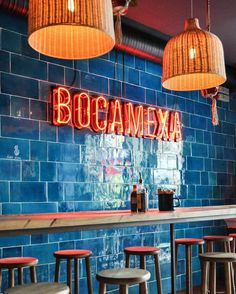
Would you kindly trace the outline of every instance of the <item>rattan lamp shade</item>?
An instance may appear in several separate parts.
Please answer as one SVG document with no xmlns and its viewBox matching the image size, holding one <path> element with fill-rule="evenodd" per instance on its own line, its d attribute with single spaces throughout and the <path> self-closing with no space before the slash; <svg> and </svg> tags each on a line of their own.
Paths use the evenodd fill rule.
<svg viewBox="0 0 236 294">
<path fill-rule="evenodd" d="M 217 36 L 207 31 L 200 29 L 198 19 L 194 18 L 186 20 L 185 25 L 185 31 L 169 40 L 164 50 L 163 61 L 163 70 L 162 83 L 163 87 L 172 90 L 182 91 L 206 89 L 218 86 L 224 83 L 226 78 L 223 47 L 221 42 Z"/>
<path fill-rule="evenodd" d="M 29 0 L 29 6 L 28 29 L 28 41 L 31 47 L 43 54 L 64 59 L 84 59 L 96 57 L 104 54 L 111 50 L 115 43 L 113 17 L 113 10 L 111 0 Z"/>
</svg>

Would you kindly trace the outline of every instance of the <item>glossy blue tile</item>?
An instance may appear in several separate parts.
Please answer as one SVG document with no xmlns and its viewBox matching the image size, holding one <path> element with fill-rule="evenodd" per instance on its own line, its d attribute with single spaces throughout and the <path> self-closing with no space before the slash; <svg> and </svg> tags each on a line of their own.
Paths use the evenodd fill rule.
<svg viewBox="0 0 236 294">
<path fill-rule="evenodd" d="M 208 155 L 207 145 L 201 144 L 192 144 L 192 155 L 195 156 L 203 157 L 207 157 Z"/>
<path fill-rule="evenodd" d="M 9 72 L 10 68 L 9 53 L 4 51 L 0 50 L 0 71 L 7 72 Z"/>
<path fill-rule="evenodd" d="M 156 105 L 157 103 L 156 95 L 156 91 L 152 90 L 146 89 L 145 102 L 148 104 Z"/>
<path fill-rule="evenodd" d="M 21 51 L 21 35 L 12 31 L 7 30 L 3 29 L 1 33 L 2 35 L 2 40 L 1 45 L 2 49 L 8 51 L 18 53 L 22 52 Z"/>
<path fill-rule="evenodd" d="M 58 128 L 51 124 L 50 123 L 41 121 L 40 124 L 40 140 L 47 141 L 56 141 L 56 136 L 57 130 Z"/>
<path fill-rule="evenodd" d="M 3 258 L 13 257 L 17 257 L 22 256 L 22 247 L 16 247 L 12 248 L 4 248 L 3 251 Z"/>
<path fill-rule="evenodd" d="M 56 165 L 55 163 L 47 162 L 40 162 L 40 180 L 44 182 L 44 181 L 48 181 L 52 182 L 57 180 L 56 169 Z"/>
<path fill-rule="evenodd" d="M 58 205 L 55 203 L 33 203 L 27 202 L 29 203 L 23 203 L 22 206 L 22 213 L 43 213 L 58 212 Z"/>
<path fill-rule="evenodd" d="M 140 85 L 146 88 L 152 89 L 154 90 L 161 91 L 161 78 L 157 76 L 149 74 L 144 72 L 140 72 L 140 81 L 141 81 Z"/>
<path fill-rule="evenodd" d="M 122 86 L 121 82 L 111 79 L 109 79 L 109 91 L 111 96 L 120 97 L 122 96 Z"/>
<path fill-rule="evenodd" d="M 35 245 L 25 246 L 23 249 L 23 255 L 26 256 L 34 256 L 38 258 L 39 260 L 39 264 L 52 263 L 55 261 L 54 258 L 53 253 L 58 250 L 58 244 L 56 243 L 53 243 L 49 244 L 45 244 Z"/>
<path fill-rule="evenodd" d="M 22 212 L 22 205 L 18 203 L 3 203 L 2 206 L 2 213 L 3 215 L 8 214 L 21 214 Z"/>
<path fill-rule="evenodd" d="M 124 97 L 137 102 L 145 102 L 145 90 L 144 88 L 129 84 L 124 84 L 123 82 L 123 87 L 122 92 Z"/>
<path fill-rule="evenodd" d="M 46 187 L 45 183 L 37 182 L 11 182 L 10 185 L 10 198 L 12 202 L 42 202 L 46 201 Z"/>
<path fill-rule="evenodd" d="M 128 68 L 128 77 L 127 81 L 132 84 L 139 85 L 140 83 L 140 76 L 139 71 L 131 68 Z"/>
<path fill-rule="evenodd" d="M 20 161 L 8 160 L 0 160 L 0 180 L 20 180 Z"/>
<path fill-rule="evenodd" d="M 48 104 L 46 102 L 34 100 L 31 100 L 30 103 L 30 117 L 31 119 L 47 121 L 48 120 L 47 113 L 47 108 Z"/>
<path fill-rule="evenodd" d="M 40 161 L 46 161 L 47 159 L 47 143 L 45 142 L 35 141 L 31 141 L 30 144 L 30 156 L 31 160 Z"/>
<path fill-rule="evenodd" d="M 57 201 L 57 202 L 65 200 L 64 199 L 63 184 L 61 183 L 48 183 L 48 200 L 51 201 Z"/>
<path fill-rule="evenodd" d="M 110 78 L 114 78 L 115 76 L 115 67 L 114 63 L 107 60 L 102 59 L 98 58 L 94 58 L 89 60 L 89 72 L 101 76 L 109 77 Z"/>
<path fill-rule="evenodd" d="M 206 119 L 204 117 L 193 115 L 191 115 L 190 118 L 191 127 L 196 129 L 200 129 L 205 130 L 206 128 Z"/>
<path fill-rule="evenodd" d="M 140 58 L 137 56 L 135 56 L 135 67 L 136 69 L 145 71 L 145 63 L 146 65 L 145 59 L 141 58 Z"/>
<path fill-rule="evenodd" d="M 68 143 L 72 143 L 73 137 L 73 128 L 70 126 L 62 126 L 58 128 L 58 140 L 59 142 Z"/>
<path fill-rule="evenodd" d="M 9 138 L 0 138 L 0 158 L 11 159 L 22 159 L 26 160 L 29 159 L 29 142 L 26 140 L 15 139 Z"/>
<path fill-rule="evenodd" d="M 26 99 L 15 96 L 12 96 L 11 99 L 11 115 L 16 117 L 29 118 L 29 99 Z"/>
<path fill-rule="evenodd" d="M 37 59 L 39 58 L 39 53 L 36 51 L 29 45 L 27 36 L 21 35 L 21 52 L 23 56 L 25 56 Z"/>
<path fill-rule="evenodd" d="M 51 64 L 49 64 L 48 69 L 48 81 L 60 84 L 61 85 L 65 84 L 64 83 L 64 67 Z"/>
<path fill-rule="evenodd" d="M 90 90 L 95 92 L 100 93 L 108 94 L 108 79 L 91 74 L 89 74 L 82 72 L 81 75 L 81 85 L 82 89 L 86 90 Z"/>
<path fill-rule="evenodd" d="M 194 184 L 200 184 L 200 172 L 192 171 L 185 171 L 184 178 L 186 184 L 191 184 L 189 185 Z"/>
<path fill-rule="evenodd" d="M 80 164 L 68 163 L 58 163 L 57 167 L 58 181 L 61 182 L 84 182 L 86 178 L 87 174 L 87 170 L 84 166 Z"/>
<path fill-rule="evenodd" d="M 2 136 L 8 137 L 12 137 L 26 139 L 38 139 L 39 137 L 39 123 L 35 121 L 23 119 L 6 117 L 1 117 L 1 132 Z"/>
<path fill-rule="evenodd" d="M 36 80 L 31 79 L 18 76 L 12 74 L 8 74 L 2 73 L 1 76 L 1 89 L 2 93 L 4 93 L 21 96 L 25 97 L 29 97 L 33 98 L 38 99 L 38 81 Z"/>
<path fill-rule="evenodd" d="M 72 87 L 80 89 L 81 87 L 81 79 L 80 77 L 81 73 L 77 70 L 73 69 L 65 68 L 65 82 L 66 86 Z M 63 83 L 61 84 L 64 84 L 64 80 Z"/>
<path fill-rule="evenodd" d="M 50 161 L 65 162 L 69 162 L 80 163 L 80 147 L 79 145 L 67 144 L 52 143 L 48 143 L 48 160 Z"/>
<path fill-rule="evenodd" d="M 9 115 L 10 113 L 10 96 L 8 95 L 0 94 L 0 114 L 3 115 Z"/>
<path fill-rule="evenodd" d="M 19 55 L 12 54 L 11 59 L 11 72 L 15 74 L 27 77 L 44 80 L 47 80 L 47 63 Z"/>
<path fill-rule="evenodd" d="M 195 157 L 187 157 L 187 169 L 190 170 L 200 171 L 203 170 L 204 166 L 203 158 Z"/>
<path fill-rule="evenodd" d="M 38 162 L 30 161 L 23 161 L 22 164 L 22 181 L 39 181 L 39 166 Z"/>
</svg>

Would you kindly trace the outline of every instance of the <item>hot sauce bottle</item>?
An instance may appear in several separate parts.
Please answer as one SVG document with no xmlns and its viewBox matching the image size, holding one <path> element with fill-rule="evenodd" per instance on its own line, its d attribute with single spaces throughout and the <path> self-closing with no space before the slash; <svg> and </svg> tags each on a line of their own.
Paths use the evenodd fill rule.
<svg viewBox="0 0 236 294">
<path fill-rule="evenodd" d="M 137 206 L 138 212 L 147 212 L 148 210 L 148 194 L 146 188 L 144 187 L 142 178 L 141 173 L 139 173 L 140 177 L 139 178 L 139 182 L 137 194 Z"/>
<path fill-rule="evenodd" d="M 131 212 L 136 213 L 137 213 L 137 185 L 133 185 L 133 190 L 131 194 Z"/>
</svg>

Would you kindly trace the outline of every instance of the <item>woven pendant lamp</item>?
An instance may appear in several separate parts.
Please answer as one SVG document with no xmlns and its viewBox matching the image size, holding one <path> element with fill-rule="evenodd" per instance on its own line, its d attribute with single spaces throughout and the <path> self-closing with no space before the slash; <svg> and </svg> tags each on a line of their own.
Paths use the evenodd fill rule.
<svg viewBox="0 0 236 294">
<path fill-rule="evenodd" d="M 29 0 L 29 6 L 28 29 L 28 42 L 32 48 L 41 53 L 50 56 L 65 59 L 84 59 L 96 57 L 104 54 L 112 49 L 115 43 L 113 17 L 113 12 L 111 0 Z"/>
<path fill-rule="evenodd" d="M 172 90 L 181 91 L 197 90 L 206 89 L 218 86 L 224 83 L 226 78 L 223 47 L 221 42 L 217 36 L 207 31 L 201 29 L 197 18 L 192 18 L 185 21 L 185 31 L 170 39 L 164 50 L 163 61 L 163 69 L 162 84 L 164 88 Z"/>
</svg>

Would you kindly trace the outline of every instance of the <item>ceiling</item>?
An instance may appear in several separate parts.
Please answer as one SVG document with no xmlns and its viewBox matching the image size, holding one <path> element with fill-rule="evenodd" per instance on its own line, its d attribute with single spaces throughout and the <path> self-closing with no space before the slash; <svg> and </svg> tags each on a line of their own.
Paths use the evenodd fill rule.
<svg viewBox="0 0 236 294">
<path fill-rule="evenodd" d="M 172 36 L 182 31 L 184 26 L 184 20 L 191 17 L 191 0 L 139 0 L 137 7 L 130 7 L 127 17 L 145 25 L 153 28 L 165 34 Z M 231 66 L 236 68 L 236 0 L 210 0 L 211 6 L 210 5 L 211 16 L 211 31 L 219 37 L 223 44 L 225 55 L 226 63 Z M 199 18 L 200 25 L 203 29 L 206 25 L 206 0 L 193 0 L 193 5 L 194 17 Z"/>
</svg>

